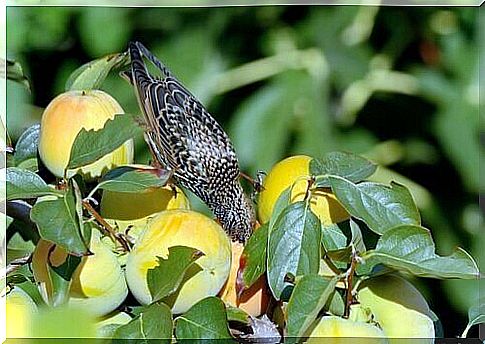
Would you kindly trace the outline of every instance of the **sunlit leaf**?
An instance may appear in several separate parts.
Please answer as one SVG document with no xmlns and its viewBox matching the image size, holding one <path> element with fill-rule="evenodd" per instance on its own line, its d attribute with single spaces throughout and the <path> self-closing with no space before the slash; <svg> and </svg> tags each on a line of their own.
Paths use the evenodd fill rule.
<svg viewBox="0 0 485 344">
<path fill-rule="evenodd" d="M 282 293 L 284 289 L 288 284 L 285 280 L 287 273 L 297 276 L 312 273 L 317 273 L 319 268 L 321 240 L 321 227 L 320 222 L 316 216 L 310 209 L 306 202 L 300 201 L 289 205 L 282 212 L 269 232 L 269 242 L 267 258 L 267 273 L 269 285 L 276 299 L 280 299 Z"/>
<path fill-rule="evenodd" d="M 69 292 L 71 284 L 71 278 L 75 270 L 81 262 L 81 257 L 67 255 L 65 262 L 58 266 L 52 266 L 49 259 L 48 262 L 48 267 L 49 273 L 48 273 L 52 286 L 52 300 L 50 300 L 51 305 L 55 307 L 59 306 L 66 303 L 69 298 Z"/>
<path fill-rule="evenodd" d="M 356 183 L 366 179 L 376 171 L 377 165 L 358 155 L 345 152 L 331 152 L 326 154 L 323 158 L 315 158 L 310 161 L 310 174 L 317 176 L 316 185 L 319 187 L 330 187 L 331 184 L 326 176 L 331 175 L 342 177 L 352 182 Z"/>
<path fill-rule="evenodd" d="M 418 210 L 410 193 L 405 186 L 392 182 L 390 187 L 385 185 L 371 182 L 364 182 L 359 184 L 355 184 L 343 178 L 333 176 L 329 178 L 334 193 L 338 199 L 349 213 L 353 216 L 363 221 L 374 231 L 379 234 L 383 234 L 389 229 L 399 225 L 406 224 L 419 225 L 421 220 Z"/>
<path fill-rule="evenodd" d="M 69 252 L 76 255 L 84 255 L 88 254 L 88 248 L 81 234 L 82 230 L 76 209 L 76 201 L 74 193 L 71 188 L 64 197 L 53 200 L 45 200 L 38 202 L 32 207 L 31 214 L 31 219 L 38 225 L 40 236 L 44 239 L 50 241 L 60 246 Z"/>
<path fill-rule="evenodd" d="M 157 343 L 171 343 L 173 326 L 171 310 L 168 306 L 162 303 L 154 303 L 142 309 L 141 313 L 127 324 L 118 327 L 115 332 L 113 338 L 118 339 L 123 339 L 123 341 L 116 341 L 114 342 L 127 343 L 146 343 L 146 340 L 154 339 L 158 339 Z"/>
<path fill-rule="evenodd" d="M 461 337 L 465 339 L 468 333 L 468 332 L 471 327 L 480 324 L 484 324 L 485 322 L 485 297 L 481 297 L 481 298 L 477 300 L 477 304 L 476 304 L 469 309 L 468 314 L 468 323 Z"/>
<path fill-rule="evenodd" d="M 157 301 L 175 292 L 178 288 L 183 280 L 185 274 L 189 267 L 193 265 L 197 259 L 204 255 L 201 251 L 193 248 L 182 246 L 176 246 L 168 248 L 169 252 L 167 259 L 164 259 L 158 256 L 158 265 L 152 269 L 149 269 L 147 273 L 147 282 L 150 293 L 152 297 L 152 302 Z M 198 268 L 199 272 L 201 269 L 199 266 Z"/>
<path fill-rule="evenodd" d="M 365 262 L 358 267 L 358 272 L 362 274 L 367 274 L 371 272 L 373 267 L 378 264 L 382 264 L 395 269 L 405 271 L 415 275 L 423 277 L 442 278 L 456 278 L 473 279 L 479 277 L 479 271 L 476 263 L 471 256 L 462 249 L 457 249 L 451 256 L 440 256 L 435 253 L 435 245 L 429 231 L 425 228 L 413 225 L 401 225 L 393 228 L 385 232 L 379 240 L 374 250 L 367 251 L 362 257 Z"/>
<path fill-rule="evenodd" d="M 171 175 L 167 170 L 134 167 L 132 166 L 120 166 L 108 171 L 103 177 L 97 187 L 100 189 L 118 192 L 133 192 L 131 193 L 141 192 L 151 188 L 159 188 L 165 186 L 166 183 Z"/>
<path fill-rule="evenodd" d="M 138 125 L 132 115 L 126 114 L 117 114 L 112 120 L 108 120 L 102 129 L 96 130 L 87 130 L 83 128 L 77 135 L 71 149 L 70 158 L 66 168 L 69 169 L 77 168 L 91 163 L 95 161 L 119 147 L 125 142 L 140 133 L 142 129 Z"/>
<path fill-rule="evenodd" d="M 231 337 L 228 327 L 226 310 L 223 302 L 218 297 L 209 297 L 200 301 L 193 306 L 184 314 L 175 319 L 175 335 L 178 340 L 197 339 L 230 339 Z"/>
<path fill-rule="evenodd" d="M 240 266 L 236 283 L 236 289 L 239 293 L 248 288 L 256 282 L 266 271 L 267 244 L 268 238 L 268 223 L 255 230 L 254 232 L 246 244 L 240 259 Z"/>
<path fill-rule="evenodd" d="M 366 247 L 363 238 L 362 233 L 359 226 L 355 221 L 351 220 L 350 221 L 351 234 L 352 234 L 351 242 L 354 247 L 358 253 L 363 253 L 366 251 Z"/>
<path fill-rule="evenodd" d="M 302 277 L 296 284 L 287 306 L 287 337 L 302 337 L 311 324 L 317 317 L 321 309 L 325 306 L 335 289 L 337 278 L 327 279 L 318 275 L 309 274 Z"/>
<path fill-rule="evenodd" d="M 66 91 L 73 90 L 84 90 L 99 89 L 105 79 L 110 71 L 127 63 L 129 60 L 127 54 L 112 54 L 85 64 L 73 72 L 68 79 L 65 87 Z"/>
<path fill-rule="evenodd" d="M 39 138 L 40 130 L 40 124 L 34 124 L 34 125 L 26 129 L 19 138 L 16 144 L 14 156 L 16 164 L 17 164 L 28 159 L 35 158 L 37 157 L 37 150 Z"/>
<path fill-rule="evenodd" d="M 6 171 L 6 192 L 7 200 L 36 198 L 47 195 L 54 195 L 58 196 L 63 195 L 61 191 L 57 190 L 52 187 L 47 185 L 41 177 L 33 172 L 15 167 L 9 167 Z"/>
<path fill-rule="evenodd" d="M 248 325 L 249 323 L 249 318 L 250 316 L 243 310 L 237 307 L 228 306 L 227 305 L 226 310 L 228 321 L 231 321 L 240 323 Z"/>
</svg>

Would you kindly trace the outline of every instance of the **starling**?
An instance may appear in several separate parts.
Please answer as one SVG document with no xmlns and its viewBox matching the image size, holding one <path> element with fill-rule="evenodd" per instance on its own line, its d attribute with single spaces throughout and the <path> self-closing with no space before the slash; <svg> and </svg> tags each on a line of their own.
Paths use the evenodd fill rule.
<svg viewBox="0 0 485 344">
<path fill-rule="evenodd" d="M 191 191 L 209 207 L 233 241 L 246 242 L 252 232 L 255 222 L 255 217 L 252 202 L 245 194 L 239 181 L 240 171 L 237 157 L 233 146 L 228 136 L 222 128 L 197 99 L 175 78 L 167 67 L 139 42 L 129 42 L 129 51 L 131 62 L 131 69 L 123 73 L 133 86 L 146 123 L 145 138 L 154 156 L 159 164 L 173 172 L 175 182 Z M 163 74 L 162 78 L 150 75 L 144 63 L 143 56 L 153 63 Z"/>
</svg>

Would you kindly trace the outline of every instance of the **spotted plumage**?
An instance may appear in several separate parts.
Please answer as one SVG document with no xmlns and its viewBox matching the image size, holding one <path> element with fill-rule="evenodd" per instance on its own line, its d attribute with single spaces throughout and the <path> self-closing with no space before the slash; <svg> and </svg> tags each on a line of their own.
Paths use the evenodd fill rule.
<svg viewBox="0 0 485 344">
<path fill-rule="evenodd" d="M 252 203 L 245 194 L 239 182 L 240 171 L 237 157 L 230 139 L 221 127 L 198 100 L 175 78 L 168 69 L 139 42 L 131 42 L 128 47 L 131 60 L 131 70 L 124 73 L 134 86 L 138 101 L 146 122 L 145 138 L 153 154 L 161 165 L 173 171 L 176 182 L 191 191 L 207 204 L 233 241 L 245 242 L 251 235 L 255 220 Z M 163 74 L 163 78 L 156 78 L 150 75 L 144 63 L 143 56 L 157 66 Z"/>
</svg>

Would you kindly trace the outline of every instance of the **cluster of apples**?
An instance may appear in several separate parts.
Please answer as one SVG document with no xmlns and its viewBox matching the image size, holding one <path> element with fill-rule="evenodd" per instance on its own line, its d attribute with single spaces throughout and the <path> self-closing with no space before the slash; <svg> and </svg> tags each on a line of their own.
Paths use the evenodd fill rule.
<svg viewBox="0 0 485 344">
<path fill-rule="evenodd" d="M 147 282 L 147 271 L 157 265 L 158 257 L 167 258 L 169 247 L 180 245 L 196 248 L 205 254 L 196 263 L 203 269 L 188 279 L 172 300 L 172 312 L 180 315 L 204 297 L 217 295 L 229 305 L 236 306 L 257 317 L 266 311 L 270 297 L 263 278 L 236 299 L 235 282 L 243 247 L 230 241 L 220 225 L 211 218 L 191 210 L 189 202 L 182 190 L 165 187 L 138 193 L 130 193 L 103 191 L 99 213 L 120 231 L 128 233 L 134 239 L 134 248 L 126 255 L 119 255 L 110 239 L 96 232 L 91 236 L 90 250 L 95 254 L 83 258 L 72 277 L 69 304 L 102 319 L 109 316 L 113 323 L 127 323 L 131 318 L 125 313 L 113 313 L 125 300 L 129 291 L 140 304 L 150 304 L 151 298 Z M 399 277 L 388 276 L 373 279 L 362 284 L 356 296 L 360 304 L 352 309 L 350 319 L 331 316 L 321 317 L 311 328 L 310 336 L 349 337 L 355 336 L 388 337 L 434 337 L 434 330 L 431 313 L 425 299 L 410 283 Z M 63 177 L 74 139 L 81 129 L 101 129 L 106 121 L 123 112 L 122 108 L 114 98 L 100 90 L 67 92 L 56 97 L 45 110 L 42 118 L 39 148 L 39 155 L 45 166 L 56 176 Z M 276 164 L 265 180 L 258 204 L 258 218 L 261 223 L 268 222 L 276 201 L 283 190 L 293 185 L 291 201 L 301 200 L 305 195 L 307 182 L 298 178 L 309 175 L 310 156 L 293 156 Z M 50 242 L 41 240 L 36 247 L 32 264 L 34 276 L 44 300 L 50 304 L 54 297 L 47 263 L 48 254 L 53 265 L 64 261 L 68 252 Z M 92 181 L 114 166 L 133 164 L 133 143 L 131 139 L 114 151 L 94 163 L 75 170 L 67 171 L 69 177 L 79 172 Z M 332 193 L 320 191 L 312 195 L 311 208 L 324 225 L 349 219 L 349 215 Z M 27 294 L 16 287 L 7 297 L 8 312 L 24 314 L 23 319 L 30 319 L 25 314 L 35 312 L 37 307 Z M 16 322 L 7 326 L 9 337 L 27 337 L 26 330 Z"/>
</svg>

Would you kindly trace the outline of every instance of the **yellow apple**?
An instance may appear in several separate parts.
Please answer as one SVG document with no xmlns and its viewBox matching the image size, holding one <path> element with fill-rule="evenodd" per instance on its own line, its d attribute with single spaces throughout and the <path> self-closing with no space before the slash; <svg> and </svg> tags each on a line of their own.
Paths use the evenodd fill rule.
<svg viewBox="0 0 485 344">
<path fill-rule="evenodd" d="M 308 343 L 318 343 L 322 342 L 331 344 L 362 343 L 368 344 L 387 343 L 383 331 L 373 324 L 362 322 L 355 322 L 351 320 L 342 318 L 335 316 L 325 316 L 316 321 L 316 322 L 310 329 L 308 336 Z"/>
<path fill-rule="evenodd" d="M 117 101 L 105 92 L 98 90 L 90 90 L 88 91 L 70 91 L 60 94 L 49 103 L 42 116 L 38 150 L 41 159 L 48 170 L 58 177 L 63 177 L 69 160 L 72 146 L 76 136 L 82 128 L 89 130 L 93 129 L 98 130 L 102 128 L 107 120 L 113 119 L 116 114 L 125 113 Z M 114 151 L 104 156 L 95 162 L 80 168 L 82 174 L 89 178 L 97 177 L 107 170 L 119 165 L 129 164 L 133 161 L 133 140 L 129 140 Z M 79 170 L 67 170 L 67 178 L 73 175 Z"/>
<path fill-rule="evenodd" d="M 375 320 L 380 326 L 387 337 L 406 338 L 435 338 L 435 332 L 430 310 L 426 300 L 412 284 L 403 278 L 395 275 L 386 275 L 364 281 L 359 287 L 357 298 L 361 306 L 369 308 L 373 315 Z"/>
<path fill-rule="evenodd" d="M 291 195 L 290 202 L 300 201 L 304 199 L 308 184 L 307 180 L 310 176 L 309 164 L 312 158 L 304 155 L 297 155 L 285 159 L 277 163 L 271 170 L 263 182 L 264 190 L 259 194 L 258 211 L 259 219 L 261 223 L 266 223 L 271 217 L 272 212 L 276 202 L 283 191 L 294 184 Z M 329 189 L 318 189 L 313 191 L 310 200 L 312 210 L 324 225 L 340 222 L 349 218 L 349 215 Z"/>
<path fill-rule="evenodd" d="M 31 337 L 32 327 L 32 322 L 33 318 L 38 311 L 38 309 L 35 303 L 27 293 L 19 287 L 14 287 L 6 294 L 6 334 L 7 338 L 24 338 Z"/>
<path fill-rule="evenodd" d="M 266 281 L 264 277 L 259 278 L 250 288 L 246 290 L 237 299 L 236 284 L 237 275 L 240 265 L 240 258 L 243 252 L 244 246 L 236 242 L 232 242 L 232 261 L 230 274 L 226 284 L 220 293 L 221 299 L 227 304 L 238 307 L 247 313 L 255 317 L 259 316 L 266 311 L 270 300 L 270 295 L 266 285 Z"/>
<path fill-rule="evenodd" d="M 147 227 L 137 240 L 133 249 L 129 254 L 126 265 L 126 278 L 130 290 L 136 299 L 143 304 L 148 304 L 152 301 L 147 282 L 147 271 L 157 266 L 158 257 L 167 258 L 169 247 L 178 246 L 188 246 L 199 250 L 205 254 L 195 262 L 203 269 L 185 281 L 179 292 L 173 295 L 174 299 L 172 309 L 173 313 L 178 314 L 185 312 L 193 305 L 205 297 L 214 296 L 221 290 L 228 277 L 231 265 L 231 246 L 229 238 L 219 224 L 202 214 L 188 210 L 168 210 L 162 212 L 147 223 Z"/>
<path fill-rule="evenodd" d="M 90 249 L 93 255 L 82 258 L 81 262 L 74 272 L 69 292 L 69 298 L 68 305 L 86 310 L 95 316 L 102 316 L 116 309 L 124 300 L 128 293 L 127 287 L 123 272 L 115 254 L 101 241 L 99 232 L 93 231 L 91 240 Z M 46 302 L 49 303 L 53 295 L 52 285 L 49 276 L 48 263 L 48 255 L 54 244 L 44 240 L 40 240 L 34 252 L 32 266 L 35 280 L 39 283 L 40 292 Z M 56 267 L 65 261 L 67 254 L 65 250 L 57 246 L 53 250 L 50 256 L 50 261 Z"/>
</svg>

